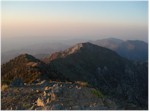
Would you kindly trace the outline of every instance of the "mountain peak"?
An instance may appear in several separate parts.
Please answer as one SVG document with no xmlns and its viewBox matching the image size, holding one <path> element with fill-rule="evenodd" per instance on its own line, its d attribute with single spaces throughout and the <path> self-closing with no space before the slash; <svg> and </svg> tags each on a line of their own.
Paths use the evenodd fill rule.
<svg viewBox="0 0 150 112">
<path fill-rule="evenodd" d="M 84 43 L 79 43 L 68 49 L 63 52 L 66 52 L 68 54 L 72 54 L 76 52 L 82 48 L 85 47 L 91 46 L 94 45 L 88 42 Z"/>
<path fill-rule="evenodd" d="M 71 52 L 68 54 L 71 54 L 83 47 L 83 43 L 78 43 L 80 44 L 77 44 L 70 48 L 64 51 L 67 52 Z"/>
<path fill-rule="evenodd" d="M 123 40 L 117 38 L 111 37 L 109 38 L 104 39 L 107 40 L 116 41 L 119 42 L 123 42 Z M 103 38 L 102 40 L 104 40 Z"/>
<path fill-rule="evenodd" d="M 79 43 L 73 46 L 72 47 L 60 52 L 56 52 L 52 54 L 51 55 L 51 56 L 44 59 L 44 62 L 48 62 L 57 58 L 63 58 L 69 55 L 79 52 L 81 49 L 82 48 L 88 48 L 90 46 L 97 46 L 95 45 L 94 45 L 88 42 L 84 43 Z"/>
<path fill-rule="evenodd" d="M 97 40 L 92 42 L 93 44 L 104 47 L 108 48 L 112 50 L 118 49 L 116 48 L 124 41 L 119 39 L 113 38 L 104 38 L 106 39 Z"/>
<path fill-rule="evenodd" d="M 56 52 L 50 55 L 50 57 L 47 57 L 42 60 L 46 63 L 52 62 L 50 61 L 61 58 L 66 58 L 67 56 L 76 55 L 82 54 L 90 52 L 92 53 L 101 52 L 105 52 L 103 53 L 108 52 L 110 52 L 114 54 L 115 52 L 112 51 L 106 48 L 98 46 L 99 45 L 95 45 L 89 42 L 85 42 L 87 43 L 79 43 L 65 50 L 60 52 Z"/>
<path fill-rule="evenodd" d="M 26 54 L 21 54 L 17 57 L 15 59 L 23 60 L 35 62 L 37 62 L 41 61 L 37 59 L 33 56 L 29 54 L 25 53 Z"/>
<path fill-rule="evenodd" d="M 57 58 L 63 58 L 69 55 L 74 54 L 78 52 L 80 52 L 80 51 L 82 48 L 86 49 L 90 49 L 96 46 L 96 47 L 100 47 L 99 46 L 89 43 L 91 42 L 88 42 L 84 43 L 79 43 L 70 48 L 67 49 L 61 52 L 56 52 L 50 55 L 52 56 L 49 57 L 44 59 L 44 60 L 46 63 L 48 59 L 49 61 L 53 60 Z"/>
<path fill-rule="evenodd" d="M 21 54 L 17 57 L 22 57 L 26 58 L 33 57 L 32 55 L 25 53 L 23 54 Z"/>
</svg>

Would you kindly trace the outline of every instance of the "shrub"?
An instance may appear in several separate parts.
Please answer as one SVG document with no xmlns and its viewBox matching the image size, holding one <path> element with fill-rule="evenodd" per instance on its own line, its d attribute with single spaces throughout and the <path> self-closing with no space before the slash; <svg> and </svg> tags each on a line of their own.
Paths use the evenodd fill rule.
<svg viewBox="0 0 150 112">
<path fill-rule="evenodd" d="M 91 91 L 92 93 L 93 94 L 97 96 L 99 98 L 104 98 L 104 96 L 100 90 L 95 89 Z"/>
<path fill-rule="evenodd" d="M 25 102 L 25 104 L 24 102 L 22 106 L 23 108 L 24 109 L 29 109 L 31 106 L 31 104 L 29 104 Z"/>
<path fill-rule="evenodd" d="M 1 83 L 2 85 L 6 85 L 4 84 L 9 85 L 11 82 L 11 80 L 7 79 L 8 80 L 2 80 Z"/>
</svg>

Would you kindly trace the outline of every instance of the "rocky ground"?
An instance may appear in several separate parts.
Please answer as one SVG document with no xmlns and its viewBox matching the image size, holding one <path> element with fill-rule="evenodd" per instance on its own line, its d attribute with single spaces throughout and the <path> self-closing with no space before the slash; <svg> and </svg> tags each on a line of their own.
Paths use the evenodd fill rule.
<svg viewBox="0 0 150 112">
<path fill-rule="evenodd" d="M 1 101 L 2 105 L 1 106 L 2 110 L 113 110 L 118 109 L 118 108 L 114 101 L 111 100 L 95 89 L 90 87 L 88 87 L 82 84 L 69 82 L 59 82 L 51 81 L 49 82 L 45 81 L 41 81 L 40 83 L 25 85 L 21 87 L 10 87 L 5 90 L 2 91 L 1 96 L 2 94 Z"/>
</svg>

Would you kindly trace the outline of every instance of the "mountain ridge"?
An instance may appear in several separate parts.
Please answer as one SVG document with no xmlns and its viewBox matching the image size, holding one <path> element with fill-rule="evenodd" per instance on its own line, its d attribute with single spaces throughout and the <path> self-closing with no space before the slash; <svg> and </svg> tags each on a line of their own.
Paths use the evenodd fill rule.
<svg viewBox="0 0 150 112">
<path fill-rule="evenodd" d="M 120 101 L 131 102 L 136 105 L 141 106 L 147 106 L 147 87 L 148 83 L 147 79 L 148 75 L 147 67 L 147 63 L 134 63 L 127 59 L 122 57 L 114 51 L 107 48 L 102 47 L 89 43 L 80 43 L 75 45 L 70 48 L 60 52 L 57 52 L 54 56 L 53 54 L 45 60 L 38 60 L 32 56 L 28 54 L 24 54 L 19 56 L 7 63 L 2 66 L 2 82 L 8 79 L 13 82 L 13 79 L 18 78 L 22 78 L 23 82 L 28 83 L 34 83 L 37 79 L 54 80 L 58 80 L 63 81 L 68 80 L 72 82 L 79 81 L 87 82 L 90 86 L 98 89 L 108 96 L 112 98 L 117 99 Z M 143 84 L 139 84 L 140 81 Z M 15 62 L 15 67 L 14 65 Z"/>
<path fill-rule="evenodd" d="M 96 44 L 96 45 L 108 48 L 116 52 L 121 56 L 126 58 L 130 60 L 137 61 L 147 61 L 148 59 L 148 43 L 145 42 L 140 40 L 128 40 L 124 41 L 119 39 L 113 38 L 107 38 L 105 39 L 104 39 L 93 41 L 90 43 Z"/>
<path fill-rule="evenodd" d="M 103 50 L 103 48 L 108 51 L 111 52 L 112 52 L 110 49 L 106 48 L 93 44 L 89 42 L 85 42 L 87 43 L 79 43 L 63 51 L 53 53 L 49 56 L 43 59 L 44 61 L 44 62 L 49 63 L 45 61 L 50 60 L 49 61 L 49 62 L 56 59 L 57 58 L 63 58 L 67 56 L 75 53 L 80 52 L 80 50 L 84 49 L 88 49 L 92 51 L 93 50 L 95 49 L 93 48 L 100 48 L 98 49 L 102 48 Z M 117 54 L 115 52 L 112 53 Z"/>
</svg>

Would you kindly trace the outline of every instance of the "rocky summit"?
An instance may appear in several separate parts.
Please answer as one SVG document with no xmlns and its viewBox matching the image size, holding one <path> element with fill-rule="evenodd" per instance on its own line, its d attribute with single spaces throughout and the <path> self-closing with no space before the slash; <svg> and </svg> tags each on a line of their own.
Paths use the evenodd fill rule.
<svg viewBox="0 0 150 112">
<path fill-rule="evenodd" d="M 73 82 L 75 83 L 69 82 L 65 82 L 47 81 L 43 80 L 43 81 L 35 83 L 29 84 L 31 85 L 26 85 L 22 87 L 11 87 L 6 90 L 2 91 L 2 110 L 107 110 L 126 109 L 132 109 L 136 108 L 140 109 L 140 108 L 131 103 L 125 103 L 124 102 L 124 107 L 122 107 L 123 104 L 116 104 L 114 99 L 109 98 L 109 97 L 104 95 L 98 90 L 94 88 L 88 87 L 88 85 L 83 85 L 82 82 Z"/>
</svg>

